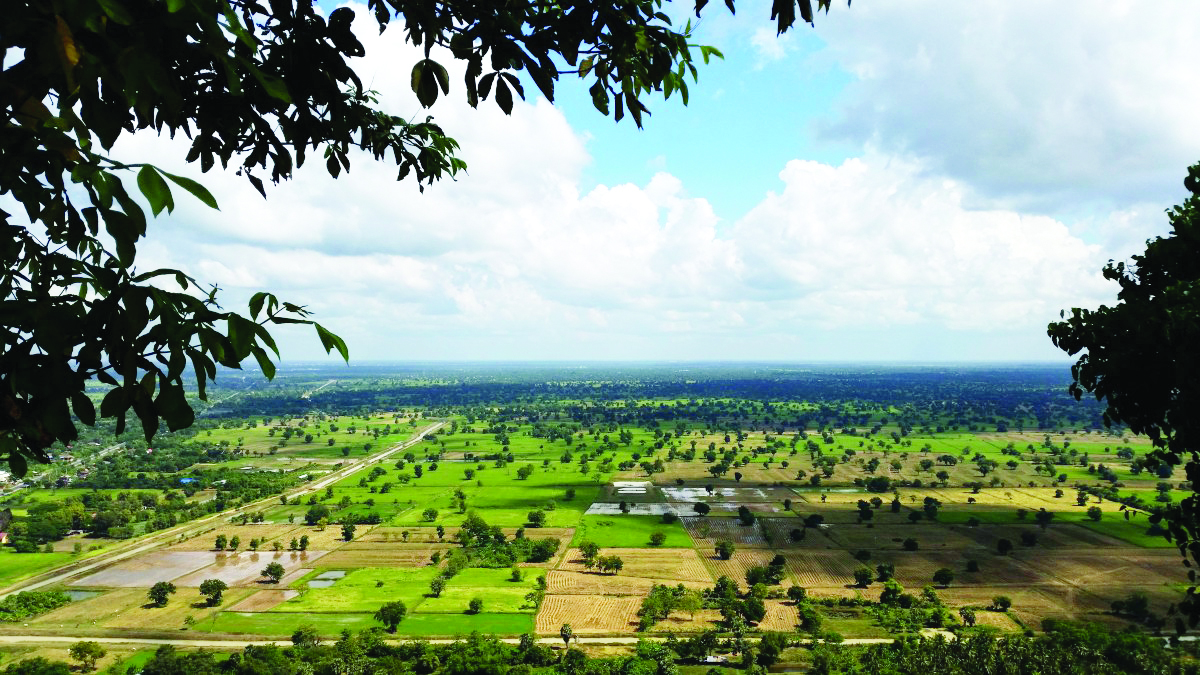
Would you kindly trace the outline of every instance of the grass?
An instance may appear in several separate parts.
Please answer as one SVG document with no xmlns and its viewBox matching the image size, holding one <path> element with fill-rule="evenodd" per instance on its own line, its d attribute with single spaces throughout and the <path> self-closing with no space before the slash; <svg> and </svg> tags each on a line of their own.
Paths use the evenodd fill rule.
<svg viewBox="0 0 1200 675">
<path fill-rule="evenodd" d="M 484 611 L 490 613 L 510 613 L 533 612 L 534 608 L 526 603 L 524 598 L 535 586 L 536 578 L 542 575 L 535 569 L 526 569 L 522 582 L 511 582 L 511 569 L 487 569 L 471 568 L 464 571 L 447 581 L 447 586 L 439 597 L 430 597 L 421 602 L 418 608 L 419 613 L 463 613 L 472 598 L 482 599 Z"/>
<path fill-rule="evenodd" d="M 222 612 L 211 619 L 203 621 L 196 625 L 193 630 L 212 633 L 226 633 L 288 637 L 303 625 L 312 625 L 322 636 L 338 636 L 344 628 L 356 632 L 382 625 L 373 619 L 372 614 L 362 613 L 288 613 L 266 612 L 253 613 L 239 612 Z"/>
<path fill-rule="evenodd" d="M 644 548 L 648 546 L 651 534 L 655 532 L 663 532 L 667 537 L 661 548 L 692 548 L 694 543 L 680 523 L 664 524 L 659 516 L 633 515 L 618 515 L 608 516 L 586 515 L 581 518 L 570 546 L 577 546 L 581 542 L 586 540 L 594 542 L 603 548 Z"/>
<path fill-rule="evenodd" d="M 69 553 L 16 553 L 8 548 L 2 548 L 0 554 L 0 587 L 4 587 L 38 574 L 65 564 L 77 557 Z"/>
<path fill-rule="evenodd" d="M 439 636 L 457 636 L 477 632 L 482 634 L 507 635 L 518 635 L 534 631 L 533 613 L 484 613 L 477 614 L 413 614 L 407 617 L 397 630 L 397 634 L 420 637 Z"/>
<path fill-rule="evenodd" d="M 386 602 L 401 599 L 410 609 L 421 602 L 424 594 L 428 592 L 429 583 L 439 571 L 432 566 L 423 568 L 365 568 L 352 571 L 330 587 L 309 589 L 296 598 L 282 603 L 271 610 L 272 613 L 302 613 L 373 612 Z"/>
<path fill-rule="evenodd" d="M 1093 521 L 1085 517 L 1072 521 L 1076 524 L 1099 533 L 1108 535 L 1138 546 L 1149 548 L 1172 548 L 1176 545 L 1160 535 L 1151 535 L 1147 533 L 1149 523 L 1144 516 L 1139 516 L 1137 521 L 1128 521 L 1107 514 L 1101 521 Z"/>
</svg>

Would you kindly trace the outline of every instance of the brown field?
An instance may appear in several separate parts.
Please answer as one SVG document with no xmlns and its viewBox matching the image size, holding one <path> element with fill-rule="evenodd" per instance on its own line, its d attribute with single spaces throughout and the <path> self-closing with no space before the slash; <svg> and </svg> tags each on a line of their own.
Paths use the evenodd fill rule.
<svg viewBox="0 0 1200 675">
<path fill-rule="evenodd" d="M 402 547 L 389 546 L 385 548 L 357 549 L 342 548 L 327 555 L 320 560 L 319 567 L 326 568 L 349 569 L 365 567 L 420 567 L 432 565 L 431 556 L 436 551 L 445 552 L 456 547 L 446 544 L 433 544 L 417 545 L 409 544 Z"/>
<path fill-rule="evenodd" d="M 662 580 L 666 582 L 676 582 L 691 581 L 711 584 L 713 579 L 694 549 L 620 549 L 619 554 L 625 565 L 618 576 L 626 576 Z M 582 573 L 587 572 L 578 549 L 569 549 L 557 568 L 558 570 Z M 602 556 L 613 552 L 601 550 Z"/>
<path fill-rule="evenodd" d="M 852 552 L 864 549 L 869 551 L 888 550 L 898 551 L 902 549 L 902 541 L 908 537 L 918 540 L 920 550 L 967 549 L 975 549 L 981 545 L 974 539 L 960 533 L 957 526 L 924 522 L 917 524 L 906 523 L 894 525 L 869 527 L 865 525 L 843 525 L 830 527 L 828 531 L 831 537 L 844 548 Z"/>
<path fill-rule="evenodd" d="M 179 541 L 168 548 L 173 551 L 215 551 L 214 544 L 217 535 L 224 534 L 228 539 L 237 536 L 241 539 L 239 550 L 248 551 L 250 541 L 255 538 L 267 542 L 280 537 L 296 527 L 287 523 L 280 525 L 270 524 L 235 525 L 226 523 L 201 536 Z M 270 548 L 268 544 L 260 547 L 260 550 Z M 288 541 L 284 540 L 285 547 Z"/>
<path fill-rule="evenodd" d="M 1054 523 L 1044 529 L 1032 523 L 1028 525 L 981 525 L 977 527 L 962 527 L 959 531 L 985 548 L 995 551 L 997 543 L 1001 538 L 1007 538 L 1018 548 L 1022 548 L 1021 539 L 1021 531 L 1033 531 L 1038 537 L 1037 549 L 1082 549 L 1093 550 L 1098 547 L 1129 547 L 1126 543 L 1070 523 Z"/>
<path fill-rule="evenodd" d="M 798 617 L 796 608 L 792 603 L 779 600 L 764 600 L 766 611 L 764 619 L 758 625 L 758 629 L 762 631 L 777 631 L 790 633 L 796 631 Z"/>
<path fill-rule="evenodd" d="M 552 570 L 547 574 L 548 592 L 556 594 L 585 595 L 627 595 L 646 596 L 655 584 L 664 584 L 674 586 L 682 583 L 686 588 L 703 589 L 712 587 L 712 581 L 689 581 L 683 582 L 623 575 L 606 575 L 557 570 Z"/>
<path fill-rule="evenodd" d="M 289 547 L 291 538 L 297 539 L 306 534 L 309 538 L 309 548 L 326 551 L 335 550 L 348 543 L 342 538 L 341 527 L 332 523 L 323 530 L 316 526 L 307 526 L 293 527 L 279 537 L 285 548 Z M 355 536 L 369 536 L 371 526 L 359 525 Z"/>
<path fill-rule="evenodd" d="M 87 576 L 69 583 L 73 586 L 116 587 L 133 588 L 148 588 L 158 581 L 168 581 L 189 573 L 213 563 L 216 557 L 214 553 L 197 551 L 153 551 L 123 561 Z"/>
<path fill-rule="evenodd" d="M 684 612 L 675 612 L 665 620 L 658 621 L 653 629 L 654 631 L 663 632 L 669 631 L 674 633 L 695 632 L 700 632 L 713 629 L 717 623 L 721 621 L 721 615 L 718 610 L 704 609 L 696 612 L 694 616 Z"/>
<path fill-rule="evenodd" d="M 764 533 L 764 539 L 769 538 L 773 547 L 787 549 L 825 549 L 840 548 L 838 544 L 832 539 L 829 533 L 829 528 L 809 528 L 804 539 L 798 542 L 792 542 L 789 537 L 792 529 L 804 529 L 801 519 L 793 518 L 763 518 L 758 521 Z"/>
<path fill-rule="evenodd" d="M 806 587 L 842 587 L 853 583 L 853 571 L 861 564 L 845 551 L 827 552 L 811 551 L 813 552 L 791 552 L 785 553 L 788 569 L 797 584 Z"/>
<path fill-rule="evenodd" d="M 727 576 L 744 588 L 746 587 L 746 572 L 750 567 L 767 565 L 777 552 L 767 549 L 744 549 L 735 551 L 731 559 L 723 561 L 714 555 L 707 556 L 706 561 L 712 570 L 714 576 Z"/>
<path fill-rule="evenodd" d="M 889 562 L 895 566 L 897 580 L 907 587 L 920 587 L 931 583 L 934 572 L 940 568 L 949 568 L 955 573 L 954 586 L 967 585 L 985 585 L 992 586 L 1015 585 L 1025 586 L 1045 580 L 1044 576 L 1022 562 L 1022 558 L 1017 556 L 1002 557 L 985 551 L 933 552 L 918 551 L 914 552 L 895 552 L 873 558 L 867 565 L 873 568 L 881 562 Z M 967 559 L 975 559 L 980 566 L 980 572 L 966 573 L 965 568 Z"/>
<path fill-rule="evenodd" d="M 279 562 L 289 573 L 299 568 L 310 567 L 314 561 L 324 556 L 326 552 L 309 550 L 304 552 L 275 552 L 243 553 L 236 556 L 227 555 L 219 558 L 214 564 L 178 578 L 174 583 L 178 586 L 198 587 L 205 579 L 219 579 L 232 586 L 258 585 L 263 578 L 261 572 L 270 562 Z"/>
<path fill-rule="evenodd" d="M 249 589 L 231 589 L 225 593 L 223 607 L 213 608 L 206 607 L 203 598 L 196 589 L 182 588 L 170 598 L 166 606 L 161 608 L 149 607 L 146 589 L 117 589 L 101 595 L 76 602 L 30 621 L 35 626 L 61 626 L 153 629 L 157 630 L 183 628 L 185 616 L 193 616 L 196 620 L 201 620 L 226 607 L 239 602 L 251 594 Z"/>
<path fill-rule="evenodd" d="M 632 633 L 639 623 L 636 614 L 641 604 L 641 598 L 636 596 L 578 595 L 546 595 L 536 617 L 536 632 L 546 634 L 557 634 L 563 623 L 570 623 L 576 634 Z"/>
<path fill-rule="evenodd" d="M 718 540 L 728 540 L 740 546 L 764 548 L 768 546 L 762 534 L 762 530 L 757 522 L 752 526 L 742 526 L 736 517 L 682 517 L 681 520 L 698 548 L 704 552 L 711 551 Z"/>
<path fill-rule="evenodd" d="M 1099 554 L 1076 553 L 1051 555 L 1030 555 L 1025 561 L 1029 566 L 1044 576 L 1087 587 L 1100 586 L 1126 587 L 1134 583 L 1139 586 L 1151 586 L 1168 585 L 1179 581 L 1181 569 L 1178 554 L 1161 556 L 1142 555 L 1140 550 L 1126 550 Z"/>
<path fill-rule="evenodd" d="M 227 607 L 228 611 L 247 612 L 265 612 L 283 602 L 299 595 L 299 591 L 291 590 L 260 590 L 253 593 L 240 602 Z"/>
</svg>

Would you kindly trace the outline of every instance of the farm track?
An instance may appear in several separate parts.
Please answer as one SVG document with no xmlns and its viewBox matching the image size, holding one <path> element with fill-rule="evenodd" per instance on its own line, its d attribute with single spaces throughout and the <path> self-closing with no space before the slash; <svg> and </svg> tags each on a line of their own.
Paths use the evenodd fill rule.
<svg viewBox="0 0 1200 675">
<path fill-rule="evenodd" d="M 177 541 L 180 535 L 198 532 L 225 519 L 278 503 L 279 496 L 272 496 L 255 502 L 218 513 L 149 535 L 118 549 L 50 571 L 15 584 L 0 591 L 0 599 L 19 591 L 32 590 L 64 582 L 69 579 Z M 314 482 L 308 483 L 286 494 L 289 500 L 321 490 L 372 463 L 381 462 L 393 454 L 418 444 L 429 434 L 445 426 L 446 421 L 440 421 L 419 432 L 416 436 L 375 454 L 353 462 Z"/>
</svg>

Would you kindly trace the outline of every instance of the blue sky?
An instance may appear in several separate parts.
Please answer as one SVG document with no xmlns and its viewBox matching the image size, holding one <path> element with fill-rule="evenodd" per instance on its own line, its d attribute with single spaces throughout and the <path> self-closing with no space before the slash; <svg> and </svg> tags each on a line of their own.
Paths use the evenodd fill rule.
<svg viewBox="0 0 1200 675">
<path fill-rule="evenodd" d="M 392 168 L 357 157 L 349 174 L 335 181 L 313 166 L 263 199 L 234 177 L 185 166 L 179 143 L 141 136 L 117 147 L 121 159 L 145 158 L 204 181 L 223 204 L 220 213 L 185 204 L 146 241 L 142 265 L 172 265 L 222 287 L 226 305 L 234 308 L 261 288 L 307 305 L 364 360 L 582 360 L 1021 361 L 1064 360 L 1045 337 L 1045 326 L 1065 308 L 1112 302 L 1116 291 L 1098 276 L 1103 262 L 1136 254 L 1147 237 L 1167 233 L 1163 210 L 1182 199 L 1185 168 L 1200 159 L 1199 105 L 1200 7 L 1192 3 L 1060 1 L 1031 12 L 1017 2 L 922 0 L 905 3 L 860 0 L 776 39 L 765 1 L 740 5 L 736 18 L 713 2 L 697 30 L 697 41 L 719 47 L 726 58 L 703 67 L 689 104 L 656 101 L 644 130 L 597 114 L 583 86 L 563 79 L 555 106 L 532 96 L 507 118 L 489 103 L 470 110 L 454 75 L 451 94 L 429 110 L 461 144 L 468 174 L 418 193 L 412 184 L 396 184 Z M 357 66 L 391 113 L 424 116 L 408 88 L 408 69 L 421 56 L 392 29 L 377 38 L 364 21 L 357 26 L 369 53 Z M 322 352 L 309 332 L 283 331 L 284 360 L 309 360 Z"/>
</svg>

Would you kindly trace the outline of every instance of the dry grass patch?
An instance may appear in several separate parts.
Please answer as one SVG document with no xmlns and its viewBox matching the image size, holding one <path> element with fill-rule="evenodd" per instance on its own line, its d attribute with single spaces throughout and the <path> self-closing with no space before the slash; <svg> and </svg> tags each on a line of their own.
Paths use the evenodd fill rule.
<svg viewBox="0 0 1200 675">
<path fill-rule="evenodd" d="M 764 631 L 795 632 L 797 628 L 798 615 L 796 607 L 792 604 L 784 601 L 768 599 L 764 601 L 766 612 L 764 619 L 758 623 L 757 630 Z"/>
<path fill-rule="evenodd" d="M 186 617 L 191 616 L 201 622 L 222 608 L 206 607 L 204 598 L 197 589 L 181 589 L 171 597 L 165 607 L 157 608 L 145 606 L 145 593 L 142 594 L 142 603 L 136 606 L 128 607 L 104 620 L 101 625 L 108 628 L 147 629 L 156 630 L 182 628 Z M 231 589 L 225 593 L 223 605 L 236 604 L 248 596 L 252 591 L 245 589 Z"/>
<path fill-rule="evenodd" d="M 935 523 L 926 523 L 914 524 L 906 523 L 893 525 L 869 527 L 865 525 L 835 526 L 829 528 L 830 537 L 851 552 L 864 549 L 869 551 L 892 550 L 901 550 L 903 541 L 908 538 L 916 539 L 920 550 L 958 549 L 977 549 L 981 545 L 974 539 L 959 532 L 957 527 Z"/>
<path fill-rule="evenodd" d="M 792 529 L 805 530 L 802 519 L 796 518 L 764 518 L 759 520 L 760 526 L 764 533 L 764 539 L 769 539 L 773 547 L 777 548 L 800 549 L 828 549 L 841 547 L 829 536 L 827 528 L 808 528 L 803 540 L 792 542 L 790 536 Z"/>
<path fill-rule="evenodd" d="M 1063 553 L 1028 556 L 1026 563 L 1046 577 L 1061 579 L 1070 583 L 1088 586 L 1113 586 L 1124 587 L 1134 584 L 1141 586 L 1155 586 L 1179 583 L 1184 578 L 1184 570 L 1177 557 L 1171 558 L 1172 565 L 1162 558 L 1131 555 Z"/>
<path fill-rule="evenodd" d="M 853 572 L 861 564 L 845 551 L 785 552 L 788 570 L 798 585 L 806 587 L 840 587 L 853 583 Z"/>
<path fill-rule="evenodd" d="M 456 548 L 449 545 L 427 545 L 408 545 L 402 548 L 398 547 L 371 549 L 339 549 L 322 558 L 319 566 L 323 568 L 350 569 L 369 567 L 421 567 L 433 565 L 431 558 L 434 552 L 441 552 L 444 558 L 447 551 Z"/>
<path fill-rule="evenodd" d="M 309 537 L 309 548 L 327 551 L 331 551 L 348 544 L 342 537 L 341 526 L 332 523 L 323 530 L 316 526 L 309 526 L 293 527 L 279 537 L 284 547 L 288 548 L 291 539 L 298 539 L 305 534 Z M 355 536 L 370 536 L 369 526 L 359 525 Z"/>
<path fill-rule="evenodd" d="M 693 615 L 684 612 L 676 611 L 667 619 L 658 621 L 653 630 L 663 632 L 669 631 L 675 633 L 700 632 L 713 629 L 722 619 L 720 611 L 713 609 L 703 609 L 698 611 Z"/>
<path fill-rule="evenodd" d="M 634 596 L 580 595 L 546 595 L 536 618 L 536 632 L 557 635 L 560 628 L 564 623 L 570 623 L 575 634 L 586 635 L 590 634 L 633 633 L 638 625 L 637 612 L 641 604 L 641 597 Z"/>
<path fill-rule="evenodd" d="M 257 590 L 240 602 L 227 607 L 227 611 L 248 612 L 265 612 L 285 601 L 298 596 L 298 591 L 288 589 L 286 590 Z"/>
<path fill-rule="evenodd" d="M 745 550 L 736 550 L 730 560 L 722 560 L 714 555 L 708 557 L 706 561 L 713 570 L 715 576 L 726 576 L 737 583 L 742 587 L 746 587 L 746 571 L 751 567 L 768 565 L 777 552 L 767 549 L 747 549 Z"/>
<path fill-rule="evenodd" d="M 619 576 L 626 576 L 665 580 L 672 582 L 687 581 L 701 582 L 711 584 L 713 579 L 694 549 L 615 549 L 601 551 L 601 555 L 617 553 L 625 564 Z M 579 549 L 569 549 L 557 569 L 565 571 L 586 572 Z"/>
<path fill-rule="evenodd" d="M 686 587 L 696 589 L 703 589 L 712 587 L 712 581 L 677 581 L 620 575 L 606 575 L 558 570 L 552 570 L 547 574 L 548 592 L 554 594 L 587 595 L 629 595 L 646 596 L 655 584 L 664 584 L 674 586 L 681 583 Z"/>
</svg>

